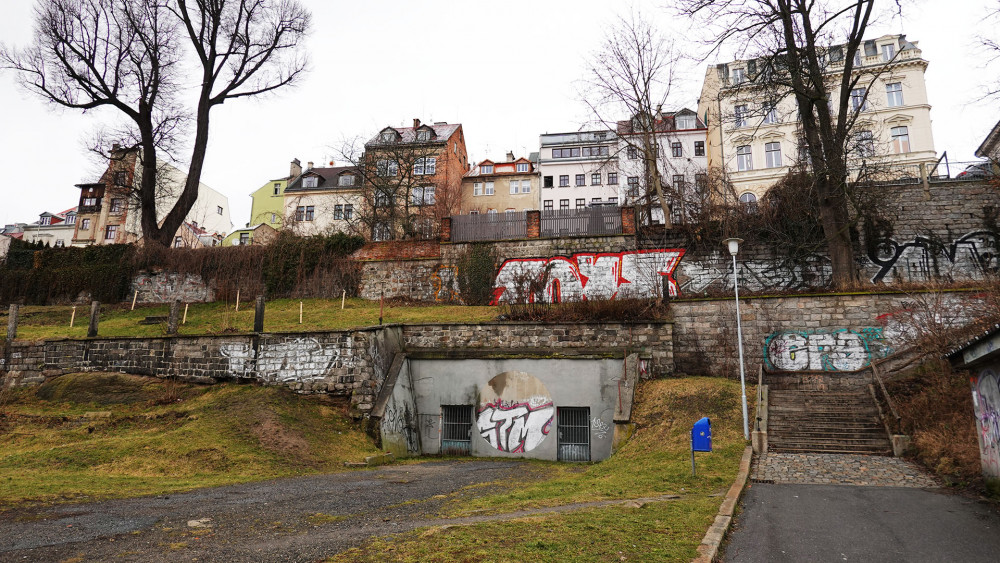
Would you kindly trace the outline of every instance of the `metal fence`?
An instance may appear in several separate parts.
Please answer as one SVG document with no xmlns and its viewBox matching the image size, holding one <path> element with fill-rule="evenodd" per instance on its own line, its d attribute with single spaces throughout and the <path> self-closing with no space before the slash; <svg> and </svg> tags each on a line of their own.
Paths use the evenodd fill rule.
<svg viewBox="0 0 1000 563">
<path fill-rule="evenodd" d="M 595 206 L 581 209 L 544 210 L 541 215 L 541 237 L 585 235 L 607 235 L 622 234 L 621 209 L 616 206 Z"/>
<path fill-rule="evenodd" d="M 1000 178 L 1000 168 L 989 160 L 973 161 L 948 161 L 946 153 L 934 166 L 930 167 L 929 178 L 932 181 L 952 180 L 971 181 Z"/>
<path fill-rule="evenodd" d="M 527 213 L 523 212 L 494 213 L 452 216 L 451 231 L 451 241 L 460 242 L 518 239 L 527 237 Z"/>
</svg>

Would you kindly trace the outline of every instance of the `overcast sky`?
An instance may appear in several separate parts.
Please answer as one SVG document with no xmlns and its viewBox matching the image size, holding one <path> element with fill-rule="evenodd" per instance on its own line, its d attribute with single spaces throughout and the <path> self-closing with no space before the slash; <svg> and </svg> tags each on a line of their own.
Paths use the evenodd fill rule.
<svg viewBox="0 0 1000 563">
<path fill-rule="evenodd" d="M 228 195 L 235 228 L 249 221 L 250 193 L 272 179 L 287 175 L 290 159 L 328 163 L 347 137 L 369 137 L 386 125 L 409 126 L 414 118 L 463 124 L 471 161 L 499 159 L 510 149 L 520 156 L 537 149 L 539 133 L 579 130 L 591 117 L 576 92 L 589 54 L 600 45 L 606 27 L 627 5 L 619 1 L 564 0 L 487 2 L 452 0 L 376 0 L 344 2 L 303 0 L 313 13 L 313 30 L 307 45 L 312 70 L 298 86 L 261 100 L 235 100 L 213 110 L 211 137 L 202 182 Z M 58 212 L 77 205 L 77 183 L 95 181 L 102 170 L 88 154 L 83 141 L 108 114 L 62 111 L 20 90 L 10 72 L 0 71 L 0 176 L 5 178 L 0 196 L 0 223 L 33 222 L 42 211 Z M 1000 103 L 976 102 L 980 86 L 997 77 L 983 70 L 984 56 L 975 46 L 974 34 L 997 33 L 981 19 L 998 0 L 918 0 L 903 21 L 882 21 L 866 37 L 903 32 L 920 47 L 930 64 L 926 76 L 936 148 L 954 160 L 973 160 L 973 152 L 1000 115 Z M 0 41 L 21 46 L 31 39 L 33 0 L 0 0 Z M 663 1 L 633 3 L 673 35 L 681 49 L 693 53 L 698 30 L 662 10 Z M 706 63 L 691 64 L 673 98 L 677 106 L 695 107 Z"/>
</svg>

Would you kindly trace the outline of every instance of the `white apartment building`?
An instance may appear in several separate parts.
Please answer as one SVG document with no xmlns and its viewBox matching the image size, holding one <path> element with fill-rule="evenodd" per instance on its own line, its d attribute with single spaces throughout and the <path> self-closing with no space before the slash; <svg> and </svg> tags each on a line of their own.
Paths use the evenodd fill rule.
<svg viewBox="0 0 1000 563">
<path fill-rule="evenodd" d="M 314 168 L 313 163 L 309 162 L 306 170 L 289 181 L 284 193 L 284 214 L 283 225 L 299 236 L 325 235 L 337 232 L 356 232 L 360 226 L 358 215 L 362 202 L 362 186 L 360 170 L 355 166 Z"/>
<path fill-rule="evenodd" d="M 656 162 L 665 193 L 670 200 L 673 223 L 683 221 L 685 205 L 697 199 L 696 189 L 705 185 L 708 158 L 706 152 L 707 128 L 694 111 L 685 108 L 675 112 L 661 112 L 655 116 L 654 126 L 657 155 Z M 650 220 L 654 223 L 663 223 L 662 209 L 656 200 L 644 200 L 643 194 L 655 194 L 655 189 L 650 184 L 650 176 L 646 172 L 646 162 L 643 156 L 644 147 L 643 128 L 630 119 L 617 123 L 618 151 L 618 169 L 621 179 L 618 185 L 618 200 L 621 204 L 646 203 L 650 204 Z"/>
<path fill-rule="evenodd" d="M 77 213 L 75 207 L 58 213 L 43 212 L 36 223 L 25 225 L 22 240 L 32 243 L 39 242 L 58 248 L 71 246 L 75 230 L 76 217 Z"/>
<path fill-rule="evenodd" d="M 800 147 L 799 120 L 796 102 L 790 93 L 779 99 L 768 99 L 774 91 L 761 86 L 764 64 L 761 59 L 748 59 L 711 66 L 707 69 L 698 107 L 698 115 L 708 117 L 708 166 L 726 171 L 742 201 L 749 203 L 760 197 L 794 165 L 807 159 Z M 898 170 L 897 174 L 916 177 L 921 164 L 933 163 L 936 159 L 924 74 L 928 65 L 916 43 L 906 40 L 905 35 L 887 35 L 864 42 L 854 61 L 854 73 L 861 78 L 851 93 L 851 109 L 860 112 L 851 134 L 855 165 L 862 161 L 879 163 L 886 170 Z M 831 46 L 822 59 L 828 73 L 831 95 L 835 100 L 839 95 L 839 82 L 844 66 L 843 46 Z"/>
<path fill-rule="evenodd" d="M 555 210 L 581 209 L 591 205 L 618 204 L 620 196 L 617 152 L 618 148 L 617 135 L 612 131 L 601 130 L 581 132 L 548 134 L 540 135 L 540 153 L 538 165 L 538 173 L 542 180 L 540 198 L 543 212 Z"/>
</svg>

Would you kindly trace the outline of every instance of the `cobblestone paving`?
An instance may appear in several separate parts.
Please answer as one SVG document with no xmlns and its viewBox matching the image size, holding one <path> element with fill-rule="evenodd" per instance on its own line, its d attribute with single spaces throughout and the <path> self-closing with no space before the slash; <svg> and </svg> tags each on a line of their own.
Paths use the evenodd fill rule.
<svg viewBox="0 0 1000 563">
<path fill-rule="evenodd" d="M 932 488 L 941 485 L 916 464 L 894 457 L 845 454 L 803 453 L 769 453 L 762 456 L 755 456 L 750 476 L 752 480 L 780 483 L 813 484 L 837 484 L 871 486 Z"/>
</svg>

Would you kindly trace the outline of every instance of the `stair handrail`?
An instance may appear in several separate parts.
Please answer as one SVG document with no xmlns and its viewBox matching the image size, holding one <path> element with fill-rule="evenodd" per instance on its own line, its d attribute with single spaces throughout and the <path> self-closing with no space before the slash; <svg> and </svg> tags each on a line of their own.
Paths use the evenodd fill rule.
<svg viewBox="0 0 1000 563">
<path fill-rule="evenodd" d="M 764 371 L 762 363 L 758 371 L 756 407 L 755 413 L 756 419 L 756 431 L 761 432 L 761 425 L 762 417 L 761 417 L 763 402 L 763 391 L 764 387 L 763 382 L 763 375 Z"/>
<path fill-rule="evenodd" d="M 902 430 L 901 418 L 889 393 L 885 386 L 882 378 L 879 373 L 876 363 L 871 363 L 870 365 L 874 380 L 878 383 L 878 387 L 881 391 L 884 397 L 892 415 L 895 419 L 897 432 Z"/>
</svg>

